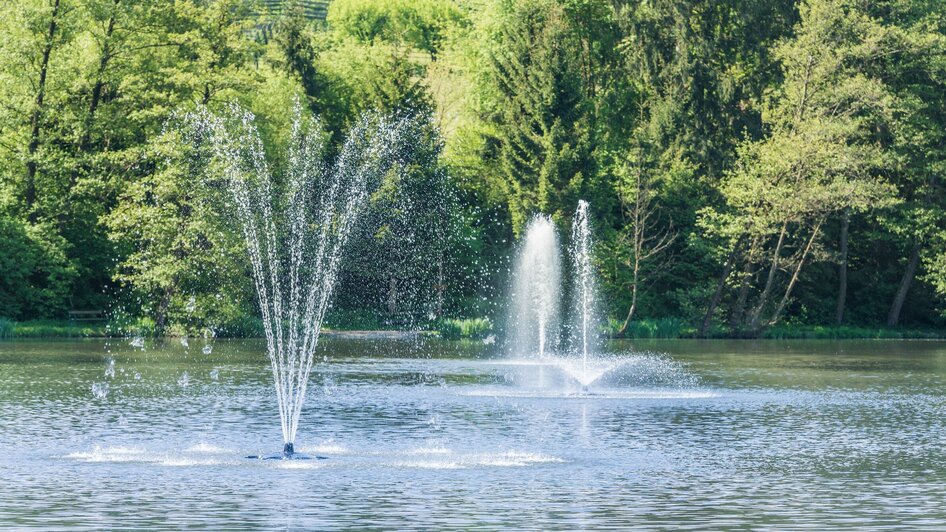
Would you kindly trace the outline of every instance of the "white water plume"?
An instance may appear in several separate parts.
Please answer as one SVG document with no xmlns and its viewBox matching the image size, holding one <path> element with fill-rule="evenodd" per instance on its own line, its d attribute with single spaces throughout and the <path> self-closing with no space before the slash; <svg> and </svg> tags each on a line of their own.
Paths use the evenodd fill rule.
<svg viewBox="0 0 946 532">
<path fill-rule="evenodd" d="M 574 284 L 572 288 L 572 314 L 573 326 L 572 333 L 575 353 L 579 356 L 582 364 L 582 373 L 589 374 L 589 352 L 593 350 L 595 341 L 596 316 L 595 273 L 591 258 L 592 243 L 587 201 L 580 200 L 573 220 L 571 240 L 571 253 Z"/>
<path fill-rule="evenodd" d="M 529 356 L 536 355 L 540 358 L 545 358 L 555 349 L 558 340 L 561 274 L 561 261 L 557 231 L 549 216 L 535 215 L 527 225 L 523 241 L 518 251 L 514 267 L 510 324 L 510 337 L 512 348 L 517 356 Z"/>
<path fill-rule="evenodd" d="M 254 280 L 274 380 L 284 441 L 289 445 L 294 441 L 322 324 L 330 304 L 345 245 L 374 183 L 378 182 L 409 146 L 411 120 L 366 115 L 352 128 L 331 165 L 326 162 L 326 135 L 318 120 L 306 115 L 297 103 L 289 140 L 286 167 L 281 180 L 273 176 L 253 114 L 234 105 L 221 117 L 203 110 L 188 116 L 196 141 L 210 148 L 214 166 L 209 179 L 222 180 L 231 200 L 232 214 L 241 227 Z"/>
</svg>

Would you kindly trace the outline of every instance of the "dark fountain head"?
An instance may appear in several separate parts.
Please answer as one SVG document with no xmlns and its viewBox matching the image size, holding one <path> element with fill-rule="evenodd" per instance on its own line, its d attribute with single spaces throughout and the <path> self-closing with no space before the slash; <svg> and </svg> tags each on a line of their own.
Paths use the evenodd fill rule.
<svg viewBox="0 0 946 532">
<path fill-rule="evenodd" d="M 285 443 L 282 453 L 273 453 L 266 455 L 251 455 L 246 457 L 250 459 L 269 460 L 303 460 L 318 459 L 316 460 L 328 459 L 325 456 L 311 455 L 295 452 L 294 448 L 294 444 L 290 442 L 291 443 Z"/>
</svg>

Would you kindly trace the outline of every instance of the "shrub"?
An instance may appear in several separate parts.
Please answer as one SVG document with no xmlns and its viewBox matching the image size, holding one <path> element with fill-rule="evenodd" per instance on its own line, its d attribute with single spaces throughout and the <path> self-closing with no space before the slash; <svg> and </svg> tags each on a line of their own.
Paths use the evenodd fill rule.
<svg viewBox="0 0 946 532">
<path fill-rule="evenodd" d="M 477 318 L 461 319 L 445 318 L 438 321 L 436 325 L 437 330 L 442 338 L 448 339 L 471 338 L 476 339 L 483 338 L 490 334 L 492 330 L 492 322 L 487 318 Z"/>
</svg>

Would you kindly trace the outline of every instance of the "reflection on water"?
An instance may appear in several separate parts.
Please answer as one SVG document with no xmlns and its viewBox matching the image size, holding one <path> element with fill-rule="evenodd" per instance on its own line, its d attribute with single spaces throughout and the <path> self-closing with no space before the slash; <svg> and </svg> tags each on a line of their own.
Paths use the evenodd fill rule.
<svg viewBox="0 0 946 532">
<path fill-rule="evenodd" d="M 189 344 L 82 341 L 0 343 L 0 523 L 12 527 L 154 527 L 404 528 L 413 525 L 460 528 L 757 527 L 912 525 L 933 528 L 946 527 L 943 495 L 946 491 L 946 342 L 659 342 L 612 345 L 610 350 L 627 360 L 585 390 L 564 372 L 492 357 L 485 344 L 400 341 L 327 340 L 320 349 L 296 449 L 330 459 L 293 462 L 245 460 L 242 456 L 273 452 L 281 446 L 279 420 L 263 346 L 258 342 L 218 341 L 205 355 L 200 339 Z"/>
</svg>

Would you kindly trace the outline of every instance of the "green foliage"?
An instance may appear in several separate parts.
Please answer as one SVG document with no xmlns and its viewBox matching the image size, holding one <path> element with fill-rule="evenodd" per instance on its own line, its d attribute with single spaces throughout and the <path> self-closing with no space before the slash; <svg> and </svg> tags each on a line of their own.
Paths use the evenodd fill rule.
<svg viewBox="0 0 946 532">
<path fill-rule="evenodd" d="M 627 328 L 620 337 L 624 338 L 647 339 L 668 339 L 688 337 L 694 335 L 695 329 L 683 320 L 675 318 L 664 318 L 662 319 L 648 319 L 629 322 Z M 610 324 L 609 330 L 612 334 L 616 333 L 621 326 L 621 322 L 615 321 Z"/>
<path fill-rule="evenodd" d="M 448 34 L 455 28 L 465 23 L 464 14 L 456 3 L 450 0 L 335 0 L 329 5 L 327 20 L 330 27 L 340 36 L 353 38 L 364 44 L 372 44 L 378 41 L 405 45 L 436 55 L 440 50 Z"/>
<path fill-rule="evenodd" d="M 239 236 L 216 207 L 218 190 L 196 186 L 195 153 L 175 135 L 174 114 L 200 104 L 215 110 L 233 100 L 254 111 L 275 175 L 282 176 L 292 102 L 300 98 L 323 123 L 330 157 L 349 126 L 368 109 L 430 116 L 417 150 L 423 161 L 387 175 L 372 199 L 340 288 L 333 326 L 367 328 L 435 323 L 446 316 L 498 315 L 514 237 L 533 212 L 549 212 L 564 229 L 579 198 L 591 201 L 601 288 L 608 316 L 624 318 L 634 308 L 626 334 L 639 337 L 691 335 L 708 314 L 708 335 L 871 335 L 864 327 L 901 320 L 916 330 L 946 325 L 946 22 L 939 4 L 926 0 L 658 0 L 614 3 L 606 0 L 336 0 L 328 4 L 311 0 L 24 0 L 0 6 L 0 317 L 19 321 L 63 317 L 69 309 L 107 309 L 122 317 L 120 329 L 145 334 L 214 331 L 239 336 L 259 334 Z M 812 328 L 838 320 L 855 328 Z M 57 333 L 38 322 L 23 330 Z"/>
<path fill-rule="evenodd" d="M 219 190 L 203 186 L 200 177 L 206 169 L 196 166 L 206 160 L 176 133 L 170 132 L 157 139 L 152 147 L 153 163 L 158 171 L 128 186 L 119 203 L 106 220 L 113 241 L 128 252 L 115 277 L 126 290 L 127 297 L 135 299 L 143 312 L 154 321 L 156 332 L 161 335 L 171 322 L 179 324 L 184 331 L 227 325 L 251 312 L 251 292 L 242 258 L 243 250 L 240 235 L 228 227 L 229 220 L 220 216 L 222 203 Z"/>
<path fill-rule="evenodd" d="M 447 339 L 483 339 L 492 333 L 493 327 L 492 322 L 487 318 L 475 318 L 461 319 L 446 318 L 438 320 L 435 327 L 442 338 Z"/>
<path fill-rule="evenodd" d="M 943 330 L 903 329 L 844 326 L 777 326 L 766 330 L 761 337 L 768 339 L 828 339 L 832 340 L 837 339 L 941 339 L 946 337 Z"/>
<path fill-rule="evenodd" d="M 592 153 L 595 147 L 592 92 L 597 88 L 590 74 L 595 66 L 585 53 L 590 45 L 595 51 L 607 43 L 585 41 L 606 37 L 596 33 L 584 36 L 582 23 L 602 24 L 606 21 L 577 19 L 567 7 L 552 0 L 531 0 L 527 2 L 504 4 L 495 22 L 483 29 L 483 44 L 487 47 L 484 91 L 491 101 L 484 102 L 487 142 L 494 145 L 495 165 L 512 220 L 514 230 L 521 230 L 529 216 L 536 212 L 548 212 L 561 221 L 566 220 L 578 199 L 593 190 L 596 169 Z"/>
<path fill-rule="evenodd" d="M 62 316 L 68 308 L 69 299 L 76 273 L 74 266 L 69 262 L 64 251 L 66 244 L 53 228 L 43 225 L 33 225 L 15 220 L 0 217 L 0 273 L 0 310 L 5 318 L 20 319 L 30 316 Z"/>
<path fill-rule="evenodd" d="M 82 323 L 63 320 L 29 320 L 16 322 L 4 320 L 0 320 L 0 338 L 102 338 L 112 336 L 115 331 L 106 323 Z"/>
</svg>

